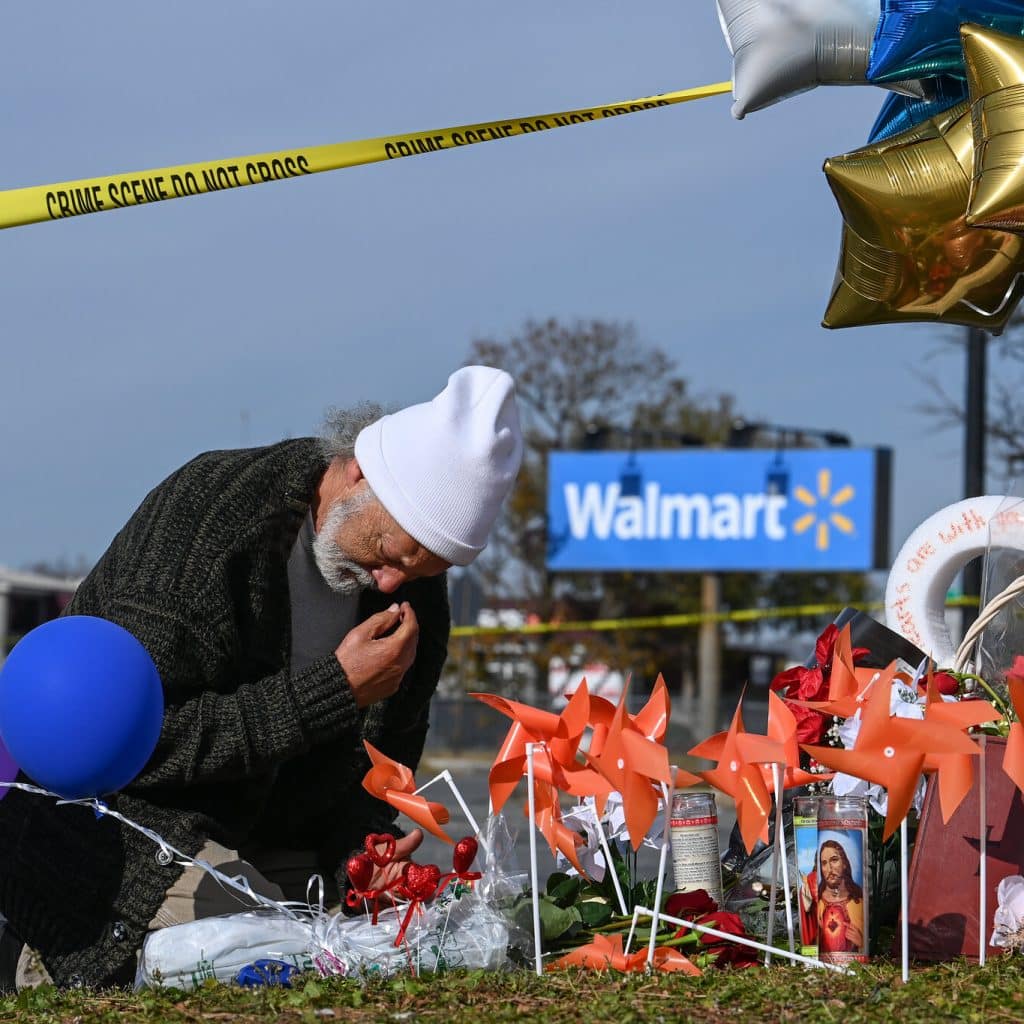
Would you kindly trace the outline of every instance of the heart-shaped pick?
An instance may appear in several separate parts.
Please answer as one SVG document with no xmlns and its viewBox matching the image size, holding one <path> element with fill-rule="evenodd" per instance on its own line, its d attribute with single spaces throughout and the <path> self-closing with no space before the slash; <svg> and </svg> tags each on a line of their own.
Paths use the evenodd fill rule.
<svg viewBox="0 0 1024 1024">
<path fill-rule="evenodd" d="M 463 874 L 468 872 L 476 857 L 478 850 L 478 844 L 476 839 L 472 837 L 464 837 L 455 845 L 453 853 L 453 868 L 457 874 Z"/>
<path fill-rule="evenodd" d="M 376 866 L 382 867 L 390 863 L 395 857 L 397 841 L 392 834 L 368 834 L 365 839 L 366 854 Z"/>
<path fill-rule="evenodd" d="M 367 890 L 373 875 L 374 863 L 368 855 L 364 853 L 351 856 L 346 863 L 346 872 L 354 889 L 360 891 Z"/>
<path fill-rule="evenodd" d="M 440 880 L 441 872 L 437 865 L 429 864 L 423 865 L 410 862 L 406 866 L 403 872 L 404 887 L 412 899 L 427 900 L 434 896 Z"/>
</svg>

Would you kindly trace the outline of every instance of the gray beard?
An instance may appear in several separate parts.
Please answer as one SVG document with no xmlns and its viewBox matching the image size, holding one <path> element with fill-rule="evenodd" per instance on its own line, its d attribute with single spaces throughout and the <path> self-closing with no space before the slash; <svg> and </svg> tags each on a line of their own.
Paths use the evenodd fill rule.
<svg viewBox="0 0 1024 1024">
<path fill-rule="evenodd" d="M 343 595 L 354 596 L 365 590 L 377 589 L 377 585 L 371 573 L 350 559 L 333 538 L 341 526 L 355 513 L 373 500 L 373 496 L 367 492 L 356 497 L 335 502 L 331 507 L 323 525 L 313 542 L 314 559 L 323 579 L 332 590 Z"/>
</svg>

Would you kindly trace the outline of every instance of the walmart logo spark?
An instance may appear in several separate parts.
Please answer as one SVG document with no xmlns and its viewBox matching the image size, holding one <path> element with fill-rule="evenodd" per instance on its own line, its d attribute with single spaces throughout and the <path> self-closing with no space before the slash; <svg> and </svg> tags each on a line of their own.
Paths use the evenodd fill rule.
<svg viewBox="0 0 1024 1024">
<path fill-rule="evenodd" d="M 814 528 L 815 546 L 818 551 L 825 551 L 829 549 L 831 538 L 830 529 L 834 528 L 845 535 L 851 536 L 855 533 L 852 519 L 836 510 L 851 501 L 856 493 L 853 486 L 847 485 L 832 493 L 832 471 L 826 468 L 817 472 L 817 495 L 812 493 L 802 485 L 797 485 L 792 492 L 795 499 L 810 510 L 795 520 L 792 531 L 797 534 L 802 534 Z"/>
</svg>

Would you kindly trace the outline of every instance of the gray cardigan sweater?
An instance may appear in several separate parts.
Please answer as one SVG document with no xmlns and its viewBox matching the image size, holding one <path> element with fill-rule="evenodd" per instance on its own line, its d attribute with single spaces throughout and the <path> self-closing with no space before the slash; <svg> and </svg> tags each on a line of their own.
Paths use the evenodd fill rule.
<svg viewBox="0 0 1024 1024">
<path fill-rule="evenodd" d="M 137 780 L 107 802 L 193 857 L 208 837 L 232 849 L 253 841 L 285 848 L 316 850 L 322 872 L 334 873 L 367 832 L 394 831 L 395 811 L 366 794 L 360 783 L 369 766 L 363 738 L 414 769 L 420 760 L 428 724 L 428 708 L 446 656 L 450 622 L 444 576 L 411 582 L 394 595 L 363 594 L 359 621 L 396 600 L 410 600 L 421 625 L 416 660 L 394 696 L 364 711 L 357 708 L 343 671 L 332 653 L 293 675 L 289 669 L 291 623 L 286 561 L 326 465 L 315 440 L 306 438 L 257 449 L 203 453 L 151 491 L 82 585 L 65 613 L 101 616 L 124 626 L 145 645 L 160 672 L 166 708 L 158 746 Z M 0 804 L 0 910 L 23 941 L 38 951 L 57 985 L 103 984 L 132 960 L 165 893 L 183 868 L 162 862 L 152 841 L 109 818 L 33 795 L 11 790 Z"/>
</svg>

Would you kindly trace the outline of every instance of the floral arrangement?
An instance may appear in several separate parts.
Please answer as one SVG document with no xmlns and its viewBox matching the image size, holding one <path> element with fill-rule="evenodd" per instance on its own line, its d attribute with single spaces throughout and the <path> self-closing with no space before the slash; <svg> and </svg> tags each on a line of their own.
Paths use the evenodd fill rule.
<svg viewBox="0 0 1024 1024">
<path fill-rule="evenodd" d="M 931 705 L 957 705 L 961 721 L 975 735 L 1009 737 L 1002 768 L 1020 786 L 1024 781 L 1024 735 L 1017 711 L 1024 708 L 1024 657 L 1017 657 L 1007 673 L 1005 685 L 992 685 L 976 673 L 922 666 L 896 665 L 887 677 L 889 719 L 924 723 Z M 829 625 L 816 641 L 814 664 L 787 669 L 773 680 L 770 688 L 784 697 L 798 720 L 798 734 L 805 749 L 828 748 L 850 753 L 856 750 L 863 719 L 863 692 L 883 673 L 863 667 L 873 653 L 866 648 L 853 648 L 836 625 Z M 827 754 L 820 759 L 804 754 L 807 770 L 824 778 L 808 787 L 810 794 L 864 797 L 869 809 L 869 835 L 871 854 L 871 887 L 873 895 L 872 950 L 886 952 L 898 909 L 899 844 L 896 835 L 886 835 L 886 821 L 890 812 L 889 789 L 877 780 L 840 770 L 825 778 Z M 954 768 L 950 758 L 945 766 L 959 773 L 943 794 L 943 816 L 946 821 L 974 781 L 969 757 Z M 852 703 L 834 699 L 833 674 L 837 669 L 841 674 L 858 676 L 862 698 Z M 908 821 L 912 843 L 927 790 L 928 776 L 923 772 L 917 776 Z M 921 768 L 939 774 L 944 767 L 941 756 L 923 760 Z"/>
</svg>

